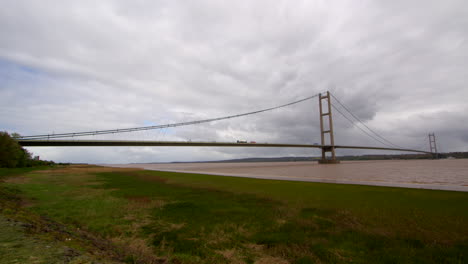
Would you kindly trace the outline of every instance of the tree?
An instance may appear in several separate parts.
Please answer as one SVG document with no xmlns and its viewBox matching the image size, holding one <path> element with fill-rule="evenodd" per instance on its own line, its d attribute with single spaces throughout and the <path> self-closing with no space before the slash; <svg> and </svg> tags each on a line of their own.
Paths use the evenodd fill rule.
<svg viewBox="0 0 468 264">
<path fill-rule="evenodd" d="M 28 152 L 21 147 L 16 140 L 11 137 L 7 132 L 0 132 L 0 167 L 4 167 L 13 168 L 26 163 L 28 156 Z"/>
<path fill-rule="evenodd" d="M 11 134 L 11 137 L 16 140 L 17 140 L 22 136 L 18 133 L 15 132 Z"/>
<path fill-rule="evenodd" d="M 11 136 L 6 132 L 0 132 L 0 167 L 5 167 L 10 168 L 21 167 L 44 166 L 48 166 L 56 164 L 52 161 L 45 161 L 37 159 L 33 159 L 31 153 L 20 145 L 17 140 L 21 136 L 18 134 L 13 132 Z"/>
</svg>

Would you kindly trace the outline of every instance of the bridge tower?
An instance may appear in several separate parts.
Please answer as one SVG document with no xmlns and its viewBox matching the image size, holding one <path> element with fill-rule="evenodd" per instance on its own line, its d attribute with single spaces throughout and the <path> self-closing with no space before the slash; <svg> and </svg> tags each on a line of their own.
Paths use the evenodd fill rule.
<svg viewBox="0 0 468 264">
<path fill-rule="evenodd" d="M 325 95 L 319 94 L 320 123 L 321 134 L 322 156 L 321 160 L 319 160 L 319 164 L 336 164 L 340 162 L 336 158 L 335 149 L 333 129 L 332 115 L 331 108 L 331 98 L 330 93 L 328 90 Z M 331 155 L 328 159 L 327 152 L 331 152 Z M 326 137 L 327 135 L 329 144 L 327 144 Z M 328 111 L 324 113 L 324 108 Z M 326 123 L 324 119 L 329 119 Z M 323 101 L 326 101 L 325 106 Z M 328 126 L 325 124 L 328 123 Z"/>
<path fill-rule="evenodd" d="M 438 159 L 437 145 L 436 144 L 435 134 L 433 133 L 431 134 L 430 132 L 429 137 L 429 142 L 430 148 L 430 152 L 433 153 L 434 158 L 437 159 Z"/>
</svg>

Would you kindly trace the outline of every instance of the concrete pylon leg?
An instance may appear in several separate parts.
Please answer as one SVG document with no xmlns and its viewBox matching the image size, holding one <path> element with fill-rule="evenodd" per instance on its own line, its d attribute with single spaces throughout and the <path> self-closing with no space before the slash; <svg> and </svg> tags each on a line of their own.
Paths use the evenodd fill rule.
<svg viewBox="0 0 468 264">
<path fill-rule="evenodd" d="M 320 122 L 321 136 L 322 153 L 322 157 L 319 161 L 320 164 L 336 164 L 340 161 L 336 159 L 334 139 L 333 128 L 332 114 L 331 107 L 331 99 L 330 92 L 328 91 L 323 97 L 321 93 L 319 96 Z M 325 125 L 324 118 L 328 116 L 328 129 L 325 128 L 324 123 Z M 323 103 L 324 99 L 326 102 L 326 106 L 328 111 L 324 114 L 323 107 L 324 109 Z M 328 146 L 325 139 L 327 134 L 329 139 L 330 144 Z M 327 159 L 326 153 L 331 152 L 331 157 Z"/>
<path fill-rule="evenodd" d="M 430 152 L 432 153 L 434 159 L 438 159 L 438 154 L 436 142 L 435 133 L 431 133 L 433 134 L 429 134 L 429 138 Z"/>
</svg>

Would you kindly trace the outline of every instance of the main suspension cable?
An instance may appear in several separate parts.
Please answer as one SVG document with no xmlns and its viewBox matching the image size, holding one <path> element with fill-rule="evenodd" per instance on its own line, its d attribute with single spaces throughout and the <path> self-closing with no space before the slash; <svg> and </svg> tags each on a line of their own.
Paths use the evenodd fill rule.
<svg viewBox="0 0 468 264">
<path fill-rule="evenodd" d="M 101 130 L 80 132 L 63 133 L 55 134 L 47 134 L 27 136 L 18 137 L 18 139 L 25 140 L 31 140 L 48 139 L 70 137 L 110 134 L 130 132 L 146 130 L 160 129 L 164 128 L 184 126 L 223 120 L 256 114 L 282 108 L 309 100 L 318 96 L 320 94 L 316 94 L 311 96 L 295 101 L 285 104 L 273 107 L 255 111 L 239 114 L 221 117 L 193 121 L 167 124 L 141 127 L 126 128 L 122 129 Z"/>
</svg>

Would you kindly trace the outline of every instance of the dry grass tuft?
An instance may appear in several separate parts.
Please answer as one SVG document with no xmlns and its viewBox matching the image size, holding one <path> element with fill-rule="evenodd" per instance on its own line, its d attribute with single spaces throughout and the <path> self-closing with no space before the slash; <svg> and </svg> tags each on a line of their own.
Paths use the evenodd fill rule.
<svg viewBox="0 0 468 264">
<path fill-rule="evenodd" d="M 215 252 L 221 255 L 227 260 L 228 260 L 230 264 L 245 264 L 245 262 L 242 258 L 242 255 L 235 249 L 228 249 L 224 250 L 218 250 Z"/>
<path fill-rule="evenodd" d="M 112 237 L 111 240 L 113 244 L 120 248 L 122 252 L 127 258 L 132 260 L 132 263 L 157 264 L 164 263 L 168 262 L 166 258 L 156 256 L 152 248 L 148 246 L 148 242 L 144 239 L 135 237 Z"/>
<path fill-rule="evenodd" d="M 288 261 L 278 257 L 266 256 L 262 256 L 264 257 L 261 257 L 254 262 L 254 264 L 289 264 L 289 262 Z"/>
<path fill-rule="evenodd" d="M 132 202 L 133 203 L 137 204 L 141 204 L 145 205 L 151 202 L 151 198 L 150 198 L 146 196 L 127 196 L 126 198 Z"/>
<path fill-rule="evenodd" d="M 123 172 L 138 171 L 142 169 L 128 168 L 119 168 L 107 167 L 103 167 L 92 165 L 68 165 L 70 166 L 66 166 L 47 170 L 41 170 L 36 172 L 36 173 L 43 174 L 50 174 L 77 173 L 81 174 L 82 173 L 91 173 L 112 172 Z"/>
<path fill-rule="evenodd" d="M 243 227 L 235 224 L 225 224 L 221 226 L 217 226 L 207 235 L 206 239 L 209 244 L 213 245 L 222 244 L 231 241 L 235 235 L 241 234 L 247 236 L 251 234 Z"/>
<path fill-rule="evenodd" d="M 140 173 L 138 174 L 134 173 L 134 177 L 135 176 L 139 179 L 144 181 L 153 182 L 165 183 L 169 180 L 167 179 L 156 176 L 153 174 L 144 173 Z"/>
<path fill-rule="evenodd" d="M 148 197 L 138 197 L 134 196 L 136 197 L 127 197 L 128 201 L 127 206 L 126 204 L 125 209 L 128 213 L 129 217 L 137 215 L 141 216 L 142 215 L 146 215 L 150 213 L 147 210 L 155 208 L 160 208 L 166 204 L 167 203 L 163 200 L 156 199 L 152 199 Z"/>
<path fill-rule="evenodd" d="M 5 183 L 20 184 L 24 184 L 29 182 L 30 180 L 30 178 L 23 176 L 17 176 L 15 177 L 9 177 L 5 179 L 4 180 Z"/>
<path fill-rule="evenodd" d="M 264 245 L 254 244 L 245 244 L 245 247 L 250 250 L 251 253 L 256 256 L 255 259 L 256 259 L 254 263 L 257 264 L 286 264 L 290 263 L 286 260 L 282 258 L 275 256 L 272 256 L 267 253 L 276 253 L 276 255 L 277 255 L 282 252 L 267 252 L 267 251 Z"/>
</svg>

